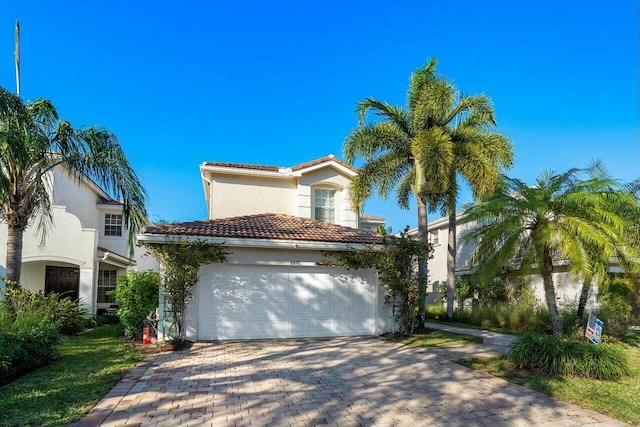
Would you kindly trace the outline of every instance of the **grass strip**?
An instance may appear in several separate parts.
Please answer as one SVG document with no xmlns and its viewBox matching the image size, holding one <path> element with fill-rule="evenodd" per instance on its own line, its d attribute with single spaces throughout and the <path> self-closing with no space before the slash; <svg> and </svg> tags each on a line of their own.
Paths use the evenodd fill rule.
<svg viewBox="0 0 640 427">
<path fill-rule="evenodd" d="M 60 348 L 61 359 L 26 375 L 15 381 L 0 388 L 0 407 L 2 411 L 0 426 L 54 426 L 65 425 L 78 419 L 86 413 L 131 369 L 145 356 L 120 338 L 123 329 L 118 325 L 110 325 L 93 330 L 63 342 Z"/>
</svg>

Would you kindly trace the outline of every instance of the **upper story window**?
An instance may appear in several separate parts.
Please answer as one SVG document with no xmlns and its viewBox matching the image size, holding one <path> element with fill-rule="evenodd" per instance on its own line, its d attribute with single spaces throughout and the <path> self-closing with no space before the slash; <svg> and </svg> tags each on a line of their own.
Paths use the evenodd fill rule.
<svg viewBox="0 0 640 427">
<path fill-rule="evenodd" d="M 439 241 L 438 230 L 434 230 L 429 232 L 429 243 L 433 244 L 431 245 L 435 245 L 439 244 Z"/>
<path fill-rule="evenodd" d="M 105 221 L 104 236 L 122 236 L 123 215 L 119 214 L 105 214 Z"/>
<path fill-rule="evenodd" d="M 320 221 L 331 223 L 335 223 L 335 190 L 319 189 L 314 189 L 314 219 Z"/>
</svg>

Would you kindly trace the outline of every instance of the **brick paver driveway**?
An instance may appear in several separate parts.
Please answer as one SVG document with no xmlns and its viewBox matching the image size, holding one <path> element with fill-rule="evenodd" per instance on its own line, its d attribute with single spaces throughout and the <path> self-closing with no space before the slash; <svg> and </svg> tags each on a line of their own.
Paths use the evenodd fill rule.
<svg viewBox="0 0 640 427">
<path fill-rule="evenodd" d="M 347 426 L 374 425 L 420 426 L 493 425 L 615 426 L 624 424 L 602 415 L 557 400 L 491 376 L 468 369 L 447 360 L 441 350 L 407 348 L 376 338 L 349 338 L 347 339 L 197 343 L 188 351 L 163 354 L 149 359 L 133 371 L 108 394 L 78 425 L 207 426 L 290 426 L 332 425 Z"/>
</svg>

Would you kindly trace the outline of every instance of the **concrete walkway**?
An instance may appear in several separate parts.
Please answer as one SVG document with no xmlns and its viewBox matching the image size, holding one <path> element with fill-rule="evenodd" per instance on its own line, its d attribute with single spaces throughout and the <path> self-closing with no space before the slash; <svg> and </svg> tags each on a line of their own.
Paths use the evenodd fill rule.
<svg viewBox="0 0 640 427">
<path fill-rule="evenodd" d="M 499 346 L 500 347 L 509 347 L 519 340 L 518 336 L 510 334 L 499 333 L 476 329 L 465 328 L 444 324 L 428 322 L 425 322 L 424 326 L 430 329 L 443 330 L 449 332 L 457 333 L 467 335 L 475 336 L 483 338 L 483 344 Z"/>
<path fill-rule="evenodd" d="M 189 350 L 164 354 L 148 358 L 129 374 L 76 426 L 259 426 L 486 426 L 524 426 L 528 425 L 565 426 L 621 426 L 625 424 L 600 414 L 558 400 L 481 372 L 471 370 L 449 361 L 447 349 L 411 348 L 379 338 L 342 338 L 321 340 L 297 340 L 197 343 Z M 464 348 L 490 352 L 499 346 L 479 344 L 450 348 L 449 352 Z"/>
</svg>

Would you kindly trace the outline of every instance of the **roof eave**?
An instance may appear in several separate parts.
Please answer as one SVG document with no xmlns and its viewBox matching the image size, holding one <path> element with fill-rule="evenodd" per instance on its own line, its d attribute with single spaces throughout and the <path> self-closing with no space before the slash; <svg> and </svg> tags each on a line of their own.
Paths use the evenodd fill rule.
<svg viewBox="0 0 640 427">
<path fill-rule="evenodd" d="M 290 169 L 282 169 L 278 171 L 269 171 L 246 168 L 241 168 L 209 165 L 204 163 L 200 166 L 201 176 L 206 172 L 216 173 L 230 175 L 236 175 L 260 177 L 266 178 L 287 179 L 291 179 L 301 177 L 300 173 L 291 171 Z"/>
<path fill-rule="evenodd" d="M 333 242 L 326 242 L 294 240 L 261 239 L 239 238 L 228 238 L 208 236 L 174 235 L 145 233 L 136 235 L 137 241 L 141 243 L 154 244 L 169 244 L 179 241 L 195 242 L 194 241 L 204 242 L 212 244 L 221 244 L 227 247 L 258 248 L 313 250 L 326 250 L 339 251 L 369 249 L 379 249 L 382 245 L 355 243 Z"/>
</svg>

